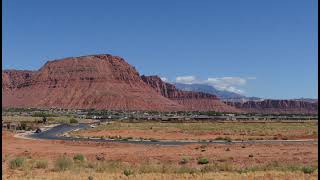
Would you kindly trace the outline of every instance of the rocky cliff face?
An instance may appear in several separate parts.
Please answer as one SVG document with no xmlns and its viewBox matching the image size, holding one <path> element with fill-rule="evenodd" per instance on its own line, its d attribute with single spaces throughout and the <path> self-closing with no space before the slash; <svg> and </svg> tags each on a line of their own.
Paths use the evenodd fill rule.
<svg viewBox="0 0 320 180">
<path fill-rule="evenodd" d="M 230 106 L 223 103 L 214 95 L 200 92 L 186 91 L 180 90 L 178 89 L 173 85 L 169 83 L 164 82 L 157 76 L 143 76 L 145 75 L 141 76 L 141 77 L 144 82 L 154 89 L 160 94 L 163 96 L 168 98 L 175 102 L 176 102 L 182 105 L 189 111 L 208 111 L 231 112 L 240 112 L 240 110 Z"/>
<path fill-rule="evenodd" d="M 259 101 L 248 101 L 243 103 L 239 102 L 224 102 L 227 104 L 243 110 L 247 112 L 264 113 L 275 113 L 277 114 L 282 113 L 280 114 L 287 113 L 308 114 L 318 114 L 318 102 L 296 101 L 298 100 L 273 100 L 267 99 L 269 100 Z"/>
<path fill-rule="evenodd" d="M 32 77 L 35 72 L 33 71 L 15 70 L 6 70 L 2 72 L 2 90 L 6 90 L 28 86 L 30 85 L 32 81 Z"/>
<path fill-rule="evenodd" d="M 202 92 L 204 93 L 216 95 L 220 100 L 231 100 L 238 101 L 242 99 L 247 98 L 245 96 L 235 93 L 224 90 L 219 90 L 215 88 L 212 86 L 204 84 L 191 84 L 175 83 L 174 85 L 179 89 L 186 91 Z"/>
<path fill-rule="evenodd" d="M 185 91 L 177 89 L 174 85 L 164 82 L 157 76 L 140 76 L 138 72 L 122 58 L 106 54 L 93 55 L 50 61 L 37 71 L 11 70 L 6 70 L 2 71 L 2 103 L 3 107 L 38 107 L 80 109 L 87 109 L 91 108 L 100 109 L 125 110 L 145 110 L 168 111 L 209 111 L 232 112 L 245 112 L 280 113 L 307 113 L 317 114 L 318 102 L 309 102 L 293 100 L 267 100 L 259 102 L 232 103 L 232 102 L 223 103 L 215 95 L 199 92 Z"/>
<path fill-rule="evenodd" d="M 213 99 L 218 100 L 217 96 L 210 94 L 200 92 L 186 91 L 181 90 L 176 88 L 175 85 L 173 85 L 169 83 L 164 82 L 157 76 L 143 76 L 145 75 L 141 76 L 141 77 L 143 81 L 162 95 L 168 98 L 173 99 L 181 99 L 186 98 L 201 99 L 205 98 L 208 99 Z"/>
<path fill-rule="evenodd" d="M 120 57 L 105 54 L 101 55 L 84 56 L 76 58 L 68 58 L 57 60 L 47 62 L 42 68 L 37 71 L 27 71 L 5 70 L 2 73 L 2 106 L 7 107 L 56 107 L 76 109 L 96 108 L 101 109 L 130 110 L 148 110 L 171 111 L 181 110 L 185 107 L 160 95 L 155 91 L 143 82 L 137 71 Z"/>
</svg>

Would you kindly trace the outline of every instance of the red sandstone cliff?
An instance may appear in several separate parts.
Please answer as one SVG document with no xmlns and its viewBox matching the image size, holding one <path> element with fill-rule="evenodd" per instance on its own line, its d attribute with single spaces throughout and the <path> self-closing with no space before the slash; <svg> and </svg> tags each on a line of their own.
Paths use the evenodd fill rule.
<svg viewBox="0 0 320 180">
<path fill-rule="evenodd" d="M 103 54 L 101 55 L 94 55 L 50 61 L 37 71 L 11 70 L 6 70 L 2 71 L 2 103 L 3 107 L 41 107 L 79 109 L 86 109 L 90 108 L 103 109 L 126 110 L 146 110 L 169 111 L 200 111 L 241 112 L 276 113 L 299 113 L 318 114 L 318 102 L 311 102 L 292 100 L 267 100 L 260 102 L 230 103 L 232 102 L 223 103 L 214 95 L 198 92 L 183 91 L 178 89 L 173 85 L 162 81 L 158 76 L 140 76 L 137 71 L 120 57 Z"/>
<path fill-rule="evenodd" d="M 145 75 L 141 76 L 141 77 L 144 82 L 154 89 L 160 94 L 163 96 L 168 98 L 175 102 L 176 102 L 186 107 L 186 110 L 191 111 L 208 111 L 231 112 L 240 112 L 240 110 L 225 104 L 218 99 L 217 96 L 210 94 L 200 92 L 184 91 L 178 89 L 173 85 L 169 83 L 164 82 L 157 76 L 143 76 Z"/>
<path fill-rule="evenodd" d="M 298 100 L 273 100 L 267 99 L 269 100 L 259 101 L 248 101 L 243 103 L 239 102 L 224 102 L 227 104 L 243 110 L 247 112 L 264 113 L 286 114 L 294 113 L 299 114 L 318 114 L 318 102 L 296 101 Z"/>
<path fill-rule="evenodd" d="M 108 55 L 94 55 L 90 56 L 84 56 L 76 58 L 67 58 L 60 60 L 48 61 L 42 68 L 37 71 L 26 71 L 6 70 L 2 72 L 2 105 L 5 107 L 53 107 L 77 109 L 95 108 L 100 109 L 131 110 L 150 110 L 169 111 L 184 110 L 183 106 L 164 97 L 159 94 L 143 82 L 137 71 L 120 57 Z"/>
</svg>

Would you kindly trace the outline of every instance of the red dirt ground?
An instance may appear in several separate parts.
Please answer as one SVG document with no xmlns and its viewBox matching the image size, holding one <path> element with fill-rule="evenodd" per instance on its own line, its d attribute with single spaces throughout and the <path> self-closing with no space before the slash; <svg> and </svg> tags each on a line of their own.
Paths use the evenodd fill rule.
<svg viewBox="0 0 320 180">
<path fill-rule="evenodd" d="M 118 160 L 132 164 L 137 164 L 145 162 L 152 162 L 178 164 L 182 157 L 186 156 L 191 157 L 190 163 L 196 166 L 197 158 L 202 157 L 208 157 L 210 161 L 218 162 L 225 161 L 232 163 L 234 165 L 243 167 L 248 166 L 258 165 L 274 161 L 285 163 L 316 165 L 318 161 L 318 149 L 317 144 L 302 144 L 304 143 L 264 145 L 263 144 L 251 145 L 225 145 L 221 144 L 217 145 L 210 145 L 202 147 L 198 144 L 175 146 L 143 145 L 116 143 L 78 142 L 74 141 L 48 140 L 30 140 L 17 138 L 13 137 L 13 133 L 2 130 L 2 156 L 10 155 L 11 156 L 18 156 L 22 155 L 37 158 L 47 159 L 50 161 L 63 154 L 72 155 L 79 153 L 83 154 L 89 159 L 95 159 L 97 155 L 104 156 L 106 160 Z M 3 159 L 2 164 L 6 163 L 6 159 Z M 228 147 L 231 151 L 225 151 Z M 248 157 L 252 153 L 252 158 Z"/>
</svg>

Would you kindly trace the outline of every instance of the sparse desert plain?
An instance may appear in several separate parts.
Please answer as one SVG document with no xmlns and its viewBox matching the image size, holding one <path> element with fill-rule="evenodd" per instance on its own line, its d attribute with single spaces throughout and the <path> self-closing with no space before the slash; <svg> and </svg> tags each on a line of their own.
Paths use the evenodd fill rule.
<svg viewBox="0 0 320 180">
<path fill-rule="evenodd" d="M 317 32 L 318 0 L 272 0 L 256 1 L 252 0 L 230 1 L 215 0 L 191 1 L 175 1 L 165 0 L 151 1 L 71 0 L 65 1 L 3 0 L 2 80 L 2 179 L 9 180 L 313 180 L 318 179 L 318 68 Z"/>
<path fill-rule="evenodd" d="M 318 135 L 317 122 L 300 123 L 298 122 L 254 122 L 250 123 L 244 122 L 204 122 L 170 123 L 148 122 L 137 122 L 133 123 L 127 122 L 112 122 L 95 128 L 77 131 L 70 133 L 71 135 L 76 136 L 103 138 L 122 137 L 120 138 L 139 139 L 164 140 L 204 140 L 208 141 L 217 140 L 272 140 L 282 139 L 284 140 L 291 139 L 317 139 Z"/>
<path fill-rule="evenodd" d="M 279 122 L 269 123 L 244 123 L 240 122 L 230 123 L 199 122 L 187 123 L 135 122 L 124 121 L 105 124 L 92 128 L 69 132 L 70 136 L 95 137 L 121 137 L 124 142 L 105 142 L 54 140 L 26 139 L 16 137 L 17 133 L 6 130 L 2 130 L 2 166 L 4 179 L 126 179 L 275 179 L 318 179 L 318 152 L 317 143 L 293 143 L 261 144 L 201 144 L 197 143 L 184 145 L 154 145 L 126 143 L 126 140 L 136 139 L 171 140 L 196 140 L 200 141 L 221 139 L 230 141 L 239 140 L 277 140 L 312 139 L 317 140 L 318 131 L 316 122 L 298 123 L 283 123 Z M 57 122 L 62 120 L 58 118 L 54 118 Z"/>
</svg>

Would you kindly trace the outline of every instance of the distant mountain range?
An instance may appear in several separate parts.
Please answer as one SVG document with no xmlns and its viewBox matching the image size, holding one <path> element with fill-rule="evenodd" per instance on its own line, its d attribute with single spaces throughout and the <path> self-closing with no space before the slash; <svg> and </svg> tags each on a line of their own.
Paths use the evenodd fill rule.
<svg viewBox="0 0 320 180">
<path fill-rule="evenodd" d="M 163 81 L 157 76 L 140 76 L 139 72 L 122 58 L 108 54 L 100 54 L 77 57 L 73 57 L 50 61 L 45 64 L 38 70 L 2 70 L 2 106 L 6 108 L 11 107 L 22 107 L 82 109 L 103 109 L 133 111 L 131 110 L 160 111 L 208 111 L 242 113 L 255 113 L 312 114 L 318 114 L 318 104 L 317 100 L 310 99 L 276 100 L 264 99 L 253 97 L 248 97 L 232 92 L 218 90 L 211 86 L 200 84 L 178 84 L 174 85 Z"/>
<path fill-rule="evenodd" d="M 100 54 L 77 57 L 73 57 L 49 61 L 38 70 L 33 71 L 13 70 L 2 70 L 2 107 L 24 107 L 82 109 L 103 109 L 132 111 L 133 110 L 158 111 L 208 111 L 231 112 L 243 112 L 243 111 L 228 105 L 219 100 L 215 95 L 198 92 L 183 91 L 175 88 L 175 86 L 164 82 L 157 76 L 140 76 L 139 72 L 122 58 L 108 54 Z"/>
<path fill-rule="evenodd" d="M 307 102 L 314 103 L 318 102 L 318 99 L 306 98 L 301 98 L 297 99 L 291 99 L 297 101 L 302 101 Z"/>
<path fill-rule="evenodd" d="M 293 99 L 264 99 L 256 97 L 248 97 L 235 93 L 227 91 L 222 91 L 215 88 L 209 85 L 201 84 L 188 84 L 176 83 L 175 86 L 179 89 L 186 91 L 200 92 L 205 93 L 216 95 L 219 99 L 229 105 L 237 108 L 246 112 L 259 113 L 282 113 L 286 114 L 288 113 L 317 114 L 318 104 L 318 99 L 305 98 Z"/>
<path fill-rule="evenodd" d="M 220 99 L 223 101 L 239 102 L 254 101 L 260 101 L 264 100 L 262 98 L 254 97 L 247 97 L 243 95 L 232 92 L 227 91 L 223 90 L 219 90 L 209 85 L 203 84 L 191 84 L 175 83 L 175 86 L 179 89 L 186 91 L 191 91 L 202 92 L 215 95 Z"/>
</svg>

